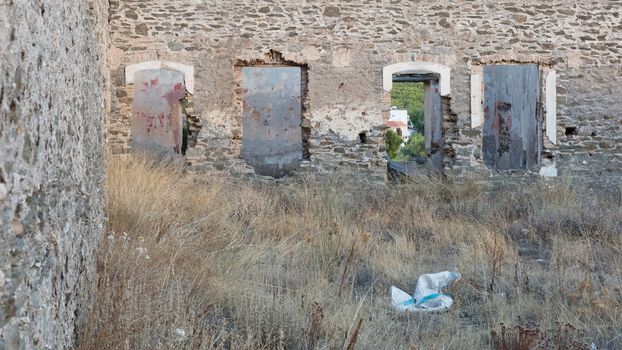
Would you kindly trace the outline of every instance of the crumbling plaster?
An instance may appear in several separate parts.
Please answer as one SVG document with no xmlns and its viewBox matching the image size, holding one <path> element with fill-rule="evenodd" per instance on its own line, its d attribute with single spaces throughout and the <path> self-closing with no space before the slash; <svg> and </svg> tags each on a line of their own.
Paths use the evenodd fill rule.
<svg viewBox="0 0 622 350">
<path fill-rule="evenodd" d="M 133 64 L 126 66 L 125 71 L 125 78 L 126 84 L 134 84 L 136 73 L 141 71 L 153 69 L 169 69 L 178 71 L 184 74 L 184 78 L 185 88 L 190 94 L 194 94 L 194 67 L 187 65 L 175 62 L 163 61 L 158 60 L 154 61 L 150 61 Z"/>
</svg>

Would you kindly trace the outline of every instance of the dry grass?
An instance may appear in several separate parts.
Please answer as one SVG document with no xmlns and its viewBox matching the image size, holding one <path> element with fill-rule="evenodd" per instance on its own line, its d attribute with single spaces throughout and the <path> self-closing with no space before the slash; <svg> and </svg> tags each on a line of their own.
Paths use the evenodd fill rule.
<svg viewBox="0 0 622 350">
<path fill-rule="evenodd" d="M 600 348 L 622 349 L 622 220 L 620 188 L 598 193 L 561 184 L 542 184 L 485 191 L 472 182 L 460 185 L 430 181 L 407 185 L 362 187 L 342 182 L 267 185 L 229 182 L 185 174 L 182 168 L 139 159 L 109 160 L 108 195 L 109 234 L 102 241 L 99 253 L 97 301 L 89 322 L 79 338 L 80 349 L 484 349 L 513 349 L 546 348 L 540 342 L 573 341 L 580 346 L 595 342 Z M 457 301 L 448 313 L 425 315 L 397 315 L 390 307 L 388 291 L 390 284 L 412 292 L 419 274 L 455 269 L 465 278 L 449 291 Z M 573 327 L 572 339 L 558 340 L 547 330 L 559 328 L 559 324 Z M 502 338 L 498 338 L 517 325 L 530 331 Z M 500 324 L 512 325 L 498 332 Z"/>
</svg>

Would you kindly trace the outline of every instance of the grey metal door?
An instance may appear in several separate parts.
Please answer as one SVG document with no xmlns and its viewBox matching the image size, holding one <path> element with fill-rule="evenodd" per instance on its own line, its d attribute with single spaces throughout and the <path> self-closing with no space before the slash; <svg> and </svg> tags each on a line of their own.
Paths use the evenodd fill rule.
<svg viewBox="0 0 622 350">
<path fill-rule="evenodd" d="M 242 78 L 244 91 L 243 102 L 243 134 L 242 151 L 243 157 L 248 164 L 254 167 L 256 173 L 276 177 L 280 177 L 297 168 L 302 157 L 302 141 L 301 118 L 302 111 L 301 94 L 301 67 L 243 67 L 242 72 Z"/>
<path fill-rule="evenodd" d="M 485 163 L 489 166 L 499 170 L 520 169 L 530 168 L 538 163 L 538 135 L 539 115 L 538 111 L 539 101 L 539 70 L 536 64 L 524 64 L 522 65 L 492 65 L 484 67 L 484 109 L 485 119 L 483 129 L 483 156 Z"/>
</svg>

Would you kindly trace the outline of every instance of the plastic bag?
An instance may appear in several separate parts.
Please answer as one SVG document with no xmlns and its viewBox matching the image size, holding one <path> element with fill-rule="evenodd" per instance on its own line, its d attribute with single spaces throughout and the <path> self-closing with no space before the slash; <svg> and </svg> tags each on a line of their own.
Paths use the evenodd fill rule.
<svg viewBox="0 0 622 350">
<path fill-rule="evenodd" d="M 415 292 L 412 296 L 400 289 L 394 286 L 391 287 L 391 295 L 393 307 L 398 311 L 402 312 L 406 311 L 417 312 L 423 312 L 444 311 L 450 308 L 453 303 L 453 299 L 448 295 L 441 294 L 441 290 L 450 286 L 455 281 L 460 280 L 461 276 L 458 272 L 445 271 L 437 273 L 421 275 L 418 280 Z"/>
</svg>

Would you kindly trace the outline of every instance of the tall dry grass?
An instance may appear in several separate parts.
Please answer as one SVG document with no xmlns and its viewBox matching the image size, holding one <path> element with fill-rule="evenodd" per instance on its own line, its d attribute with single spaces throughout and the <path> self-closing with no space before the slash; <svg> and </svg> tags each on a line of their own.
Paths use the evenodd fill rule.
<svg viewBox="0 0 622 350">
<path fill-rule="evenodd" d="M 622 349 L 622 220 L 620 187 L 601 192 L 559 184 L 543 183 L 512 187 L 497 186 L 486 190 L 473 183 L 454 184 L 424 180 L 415 184 L 364 186 L 341 181 L 311 182 L 279 185 L 240 183 L 186 174 L 181 166 L 157 163 L 146 158 L 114 159 L 109 160 L 108 203 L 109 231 L 99 248 L 97 300 L 89 321 L 79 338 L 80 349 L 501 349 L 561 348 L 571 343 L 582 349 L 593 342 L 600 348 Z M 450 290 L 456 302 L 448 313 L 398 315 L 390 306 L 388 291 L 390 284 L 412 292 L 419 274 L 455 269 L 465 277 Z"/>
</svg>

